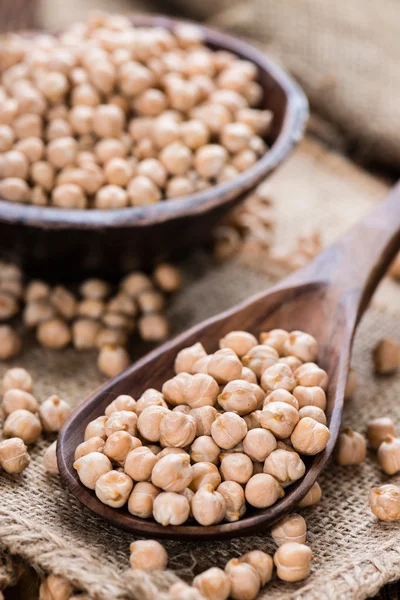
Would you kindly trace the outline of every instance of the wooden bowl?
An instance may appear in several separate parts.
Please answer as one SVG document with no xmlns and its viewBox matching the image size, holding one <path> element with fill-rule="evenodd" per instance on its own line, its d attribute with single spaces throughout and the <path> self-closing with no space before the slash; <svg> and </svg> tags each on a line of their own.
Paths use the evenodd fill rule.
<svg viewBox="0 0 400 600">
<path fill-rule="evenodd" d="M 206 241 L 217 222 L 279 165 L 302 136 L 308 115 L 308 101 L 297 84 L 274 62 L 256 49 L 237 39 L 205 27 L 201 27 L 207 44 L 211 48 L 228 50 L 258 66 L 259 81 L 264 91 L 263 108 L 270 109 L 274 116 L 271 129 L 267 139 L 270 149 L 256 164 L 231 181 L 189 196 L 144 207 L 135 207 L 113 210 L 70 210 L 11 203 L 0 199 L 0 252 L 4 257 L 17 262 L 32 274 L 44 274 L 48 277 L 62 274 L 64 278 L 87 274 L 115 275 L 139 267 L 149 266 L 157 260 L 180 255 L 184 249 Z M 136 15 L 130 19 L 136 26 L 160 26 L 172 30 L 180 21 L 162 16 Z"/>
</svg>

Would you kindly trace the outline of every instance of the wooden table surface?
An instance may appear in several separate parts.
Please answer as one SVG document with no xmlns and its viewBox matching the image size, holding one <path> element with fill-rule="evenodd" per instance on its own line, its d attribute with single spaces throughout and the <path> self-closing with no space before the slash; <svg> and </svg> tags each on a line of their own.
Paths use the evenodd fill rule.
<svg viewBox="0 0 400 600">
<path fill-rule="evenodd" d="M 0 0 L 0 32 L 19 30 L 40 26 L 38 14 L 38 5 L 40 0 Z M 5 600 L 37 600 L 38 594 L 39 579 L 33 569 L 27 567 L 18 585 L 5 591 Z M 378 595 L 370 600 L 400 600 L 400 581 L 395 583 L 385 586 Z"/>
</svg>

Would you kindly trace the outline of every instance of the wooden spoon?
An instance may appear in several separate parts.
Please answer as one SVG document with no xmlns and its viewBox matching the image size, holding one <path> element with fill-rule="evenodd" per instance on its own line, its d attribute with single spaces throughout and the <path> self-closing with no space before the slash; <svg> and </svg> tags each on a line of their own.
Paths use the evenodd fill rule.
<svg viewBox="0 0 400 600">
<path fill-rule="evenodd" d="M 353 337 L 360 318 L 367 306 L 374 290 L 400 247 L 400 183 L 384 201 L 360 223 L 305 267 L 291 275 L 266 292 L 261 293 L 233 308 L 196 326 L 147 355 L 121 374 L 96 391 L 76 409 L 65 424 L 59 436 L 57 447 L 58 463 L 62 480 L 73 494 L 85 505 L 115 526 L 146 536 L 180 539 L 215 539 L 258 533 L 273 522 L 293 510 L 315 482 L 332 453 L 340 428 L 344 393 L 349 367 Z M 172 376 L 175 356 L 179 350 L 200 341 L 210 353 L 217 349 L 219 339 L 231 330 L 245 330 L 256 334 L 273 328 L 298 329 L 311 333 L 318 340 L 320 349 L 318 362 L 329 375 L 327 414 L 331 437 L 325 450 L 310 460 L 305 476 L 286 490 L 286 496 L 268 509 L 248 511 L 246 517 L 236 522 L 204 527 L 193 524 L 164 527 L 152 520 L 143 520 L 130 515 L 126 508 L 117 510 L 102 504 L 91 491 L 81 484 L 73 467 L 75 447 L 84 440 L 84 429 L 90 421 L 103 414 L 107 405 L 119 394 L 129 394 L 136 398 L 148 387 L 160 389 L 163 382 Z"/>
</svg>

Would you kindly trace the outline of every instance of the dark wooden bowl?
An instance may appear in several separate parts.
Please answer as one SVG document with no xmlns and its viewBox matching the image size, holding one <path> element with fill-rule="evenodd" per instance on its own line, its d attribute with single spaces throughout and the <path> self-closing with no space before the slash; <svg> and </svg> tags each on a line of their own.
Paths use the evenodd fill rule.
<svg viewBox="0 0 400 600">
<path fill-rule="evenodd" d="M 267 140 L 270 150 L 251 168 L 242 173 L 232 181 L 193 195 L 144 207 L 134 207 L 115 210 L 71 210 L 15 204 L 0 200 L 0 253 L 7 258 L 15 260 L 31 273 L 52 276 L 62 274 L 64 278 L 81 274 L 93 274 L 114 275 L 134 268 L 150 266 L 156 260 L 180 255 L 184 249 L 206 241 L 214 225 L 268 174 L 279 165 L 302 135 L 308 114 L 307 98 L 297 84 L 276 64 L 256 49 L 239 40 L 202 26 L 207 45 L 216 49 L 226 49 L 256 64 L 259 70 L 259 81 L 264 91 L 263 107 L 271 110 L 274 115 L 271 131 Z M 173 30 L 179 21 L 162 16 L 134 15 L 131 20 L 137 26 L 160 26 Z"/>
</svg>

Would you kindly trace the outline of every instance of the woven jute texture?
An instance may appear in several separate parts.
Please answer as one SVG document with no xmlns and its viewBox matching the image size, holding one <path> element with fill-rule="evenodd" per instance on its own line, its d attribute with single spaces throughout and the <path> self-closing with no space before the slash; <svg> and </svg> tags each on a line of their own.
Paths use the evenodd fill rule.
<svg viewBox="0 0 400 600">
<path fill-rule="evenodd" d="M 51 440 L 43 440 L 32 449 L 32 463 L 21 476 L 0 475 L 0 549 L 8 555 L 8 561 L 0 561 L 0 586 L 12 582 L 15 567 L 9 560 L 10 555 L 25 560 L 40 572 L 60 574 L 67 578 L 79 589 L 86 590 L 93 600 L 172 600 L 168 593 L 169 586 L 180 577 L 189 582 L 194 575 L 211 566 L 223 566 L 227 560 L 255 548 L 272 552 L 274 547 L 267 531 L 256 536 L 217 543 L 166 543 L 169 556 L 169 571 L 150 575 L 137 571 L 125 572 L 129 565 L 129 544 L 135 537 L 110 526 L 81 506 L 60 484 L 57 476 L 47 476 L 42 465 L 42 457 Z M 377 522 L 367 507 L 366 498 L 370 487 L 388 481 L 377 466 L 375 456 L 371 453 L 360 467 L 344 468 L 330 465 L 320 480 L 325 496 L 320 504 L 303 512 L 308 524 L 308 539 L 315 556 L 312 574 L 304 583 L 289 585 L 275 580 L 261 592 L 259 598 L 309 600 L 365 598 L 373 594 L 385 583 L 400 576 L 400 523 L 386 524 Z M 289 244 L 294 231 L 317 225 L 323 229 L 325 239 L 330 240 L 368 211 L 385 192 L 386 186 L 313 142 L 305 141 L 288 162 L 271 180 L 271 194 L 279 207 L 278 239 Z M 186 275 L 186 288 L 172 303 L 169 315 L 176 331 L 230 306 L 271 283 L 265 275 L 260 275 L 233 262 L 217 265 L 205 254 L 199 253 L 183 263 Z M 359 379 L 359 388 L 355 399 L 346 405 L 344 423 L 362 431 L 370 417 L 386 414 L 400 424 L 400 377 L 377 378 L 372 375 L 371 349 L 384 334 L 400 339 L 400 319 L 395 312 L 375 307 L 370 309 L 362 323 L 355 342 L 354 363 Z M 95 355 L 68 350 L 58 353 L 38 348 L 33 342 L 26 345 L 23 355 L 11 364 L 22 364 L 34 374 L 36 396 L 42 400 L 55 391 L 75 406 L 102 381 L 95 367 Z M 381 305 L 398 304 L 400 289 L 385 286 L 379 296 Z M 400 476 L 391 480 L 400 484 Z"/>
</svg>

